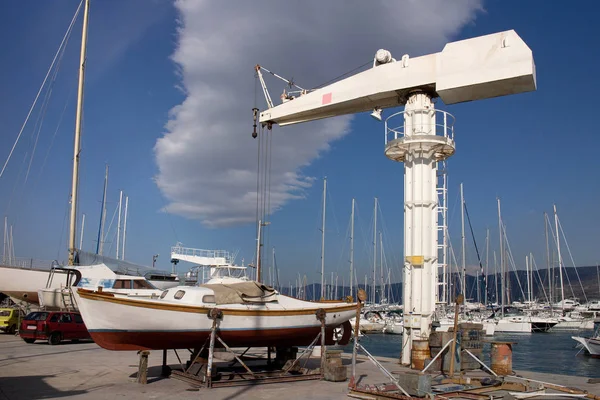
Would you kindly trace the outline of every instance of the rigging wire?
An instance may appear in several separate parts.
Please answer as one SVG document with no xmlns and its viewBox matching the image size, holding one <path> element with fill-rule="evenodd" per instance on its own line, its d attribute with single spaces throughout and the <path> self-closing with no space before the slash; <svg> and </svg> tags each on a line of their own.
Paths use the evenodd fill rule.
<svg viewBox="0 0 600 400">
<path fill-rule="evenodd" d="M 31 106 L 24 122 L 10 151 L 8 156 L 0 172 L 0 179 L 3 175 L 5 170 L 20 139 L 25 127 L 28 122 L 32 112 L 43 89 L 51 73 L 63 46 L 65 45 L 66 41 L 70 35 L 75 22 L 80 10 L 83 3 L 83 0 L 82 0 L 79 5 L 64 36 L 63 37 L 58 49 L 54 56 L 53 60 L 37 93 Z"/>
<path fill-rule="evenodd" d="M 575 263 L 567 240 L 559 217 L 557 215 L 558 224 L 563 238 L 568 251 L 569 256 L 573 265 L 578 281 L 582 290 L 582 293 L 587 304 L 588 300 L 582 282 Z"/>
<path fill-rule="evenodd" d="M 482 277 L 484 288 L 486 295 L 488 290 L 487 283 L 487 277 L 485 276 L 483 267 L 478 247 L 476 241 L 470 218 L 467 207 L 466 203 L 465 201 L 464 205 L 467 218 L 472 238 L 480 268 L 480 272 Z M 479 289 L 479 281 L 480 280 L 476 279 L 476 283 Z M 478 299 L 479 302 L 481 302 L 481 299 Z"/>
</svg>

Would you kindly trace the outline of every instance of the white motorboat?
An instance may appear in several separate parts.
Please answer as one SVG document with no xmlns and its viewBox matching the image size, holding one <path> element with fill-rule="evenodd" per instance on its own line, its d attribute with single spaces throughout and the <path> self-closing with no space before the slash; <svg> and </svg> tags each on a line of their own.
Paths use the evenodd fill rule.
<svg viewBox="0 0 600 400">
<path fill-rule="evenodd" d="M 167 290 L 158 299 L 121 297 L 106 293 L 81 289 L 74 292 L 77 304 L 90 334 L 96 343 L 105 349 L 114 350 L 165 349 L 193 348 L 202 346 L 211 333 L 212 321 L 208 314 L 214 309 L 220 310 L 224 316 L 218 323 L 219 336 L 230 346 L 297 346 L 310 344 L 322 328 L 316 314 L 319 309 L 325 310 L 326 339 L 328 344 L 333 344 L 335 328 L 341 328 L 343 334 L 337 336 L 341 345 L 349 342 L 352 328 L 349 321 L 356 313 L 357 303 L 309 302 L 281 295 L 272 289 L 253 281 L 227 284 L 207 284 L 197 287 L 181 286 Z"/>
<path fill-rule="evenodd" d="M 565 315 L 558 318 L 558 324 L 552 328 L 555 330 L 563 330 L 567 331 L 590 330 L 594 329 L 594 322 L 593 318 L 588 318 L 584 317 L 581 313 L 577 312 L 570 312 Z"/>
<path fill-rule="evenodd" d="M 586 351 L 590 355 L 594 357 L 600 357 L 600 320 L 595 320 L 595 334 L 588 338 L 579 336 L 573 336 L 572 339 L 581 344 Z"/>
</svg>

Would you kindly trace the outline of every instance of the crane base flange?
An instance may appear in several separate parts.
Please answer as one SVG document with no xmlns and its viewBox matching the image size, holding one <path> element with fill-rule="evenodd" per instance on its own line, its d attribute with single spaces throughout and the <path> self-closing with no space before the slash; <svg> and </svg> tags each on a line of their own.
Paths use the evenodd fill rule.
<svg viewBox="0 0 600 400">
<path fill-rule="evenodd" d="M 392 160 L 399 162 L 405 162 L 410 154 L 432 157 L 437 161 L 442 161 L 453 155 L 455 151 L 455 145 L 454 140 L 442 136 L 434 135 L 415 135 L 410 137 L 407 136 L 389 141 L 387 143 L 385 147 L 385 156 Z"/>
</svg>

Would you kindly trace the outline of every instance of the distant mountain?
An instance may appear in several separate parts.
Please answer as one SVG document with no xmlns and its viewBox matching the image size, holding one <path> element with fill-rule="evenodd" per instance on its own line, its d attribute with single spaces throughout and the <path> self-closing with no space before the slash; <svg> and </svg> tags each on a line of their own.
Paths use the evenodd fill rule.
<svg viewBox="0 0 600 400">
<path fill-rule="evenodd" d="M 585 302 L 584 290 L 588 300 L 600 299 L 600 290 L 596 265 L 576 268 L 567 268 L 563 270 L 563 277 L 565 298 L 577 297 L 581 304 Z M 528 296 L 526 271 L 519 270 L 508 274 L 508 283 L 510 290 L 510 301 L 525 301 Z M 544 301 L 549 297 L 548 270 L 544 269 L 534 273 L 532 298 Z M 489 274 L 487 278 L 487 284 L 488 302 L 496 302 L 496 276 L 498 279 L 498 303 L 501 299 L 501 282 L 500 275 Z M 391 284 L 389 289 L 385 288 L 386 294 L 390 293 L 390 302 L 400 303 L 402 299 L 402 282 Z M 467 299 L 477 301 L 477 278 L 472 275 L 467 275 Z M 554 284 L 552 290 L 553 303 L 561 300 L 560 277 L 558 269 L 554 269 L 554 276 L 550 271 L 550 278 L 554 277 Z M 321 290 L 321 284 L 315 283 L 306 286 L 306 300 L 314 300 L 320 298 Z M 337 287 L 337 298 L 340 299 L 349 295 L 349 287 Z M 451 276 L 452 286 L 457 288 L 454 297 L 458 294 L 459 275 L 455 273 Z M 480 301 L 484 302 L 485 284 L 479 277 L 480 293 Z M 381 287 L 376 285 L 376 302 L 381 302 Z M 335 287 L 327 287 L 326 293 L 334 292 L 332 296 L 326 296 L 333 298 L 336 292 Z M 367 285 L 366 289 L 369 303 L 371 301 L 371 286 Z M 289 296 L 290 292 L 289 287 L 282 287 L 280 292 Z M 297 296 L 297 288 L 292 288 L 292 295 Z M 365 289 L 364 284 L 360 284 L 360 288 Z"/>
</svg>

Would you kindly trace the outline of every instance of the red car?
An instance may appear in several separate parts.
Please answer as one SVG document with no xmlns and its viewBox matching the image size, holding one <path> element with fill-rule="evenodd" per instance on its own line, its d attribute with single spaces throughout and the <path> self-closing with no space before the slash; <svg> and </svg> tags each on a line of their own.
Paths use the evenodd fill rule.
<svg viewBox="0 0 600 400">
<path fill-rule="evenodd" d="M 40 311 L 30 313 L 22 320 L 19 332 L 20 337 L 27 343 L 32 343 L 38 340 L 47 340 L 50 345 L 56 345 L 65 340 L 69 340 L 76 341 L 80 339 L 88 339 L 90 336 L 80 314 L 73 312 L 62 312 Z"/>
</svg>

